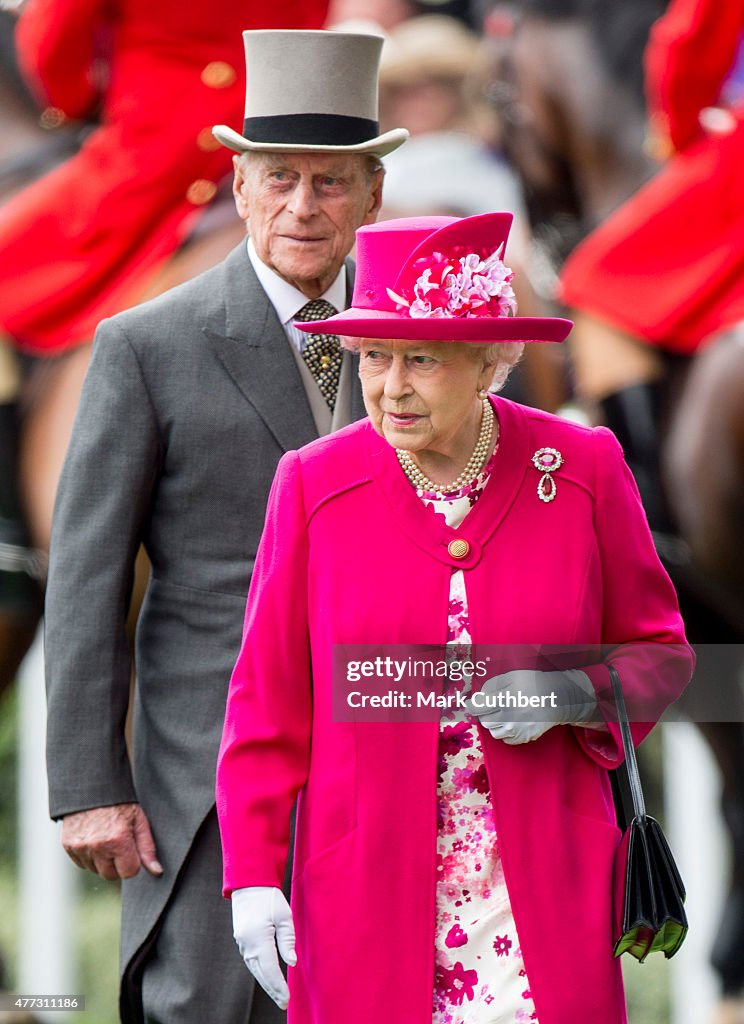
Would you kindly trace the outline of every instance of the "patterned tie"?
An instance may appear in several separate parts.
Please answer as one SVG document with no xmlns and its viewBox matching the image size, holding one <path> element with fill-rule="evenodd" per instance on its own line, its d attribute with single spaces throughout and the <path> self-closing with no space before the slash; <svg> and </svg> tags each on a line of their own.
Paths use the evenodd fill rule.
<svg viewBox="0 0 744 1024">
<path fill-rule="evenodd" d="M 302 355 L 330 409 L 334 409 L 339 382 L 342 358 L 339 336 L 334 334 L 309 333 L 305 335 L 306 341 Z M 338 312 L 332 304 L 322 299 L 316 299 L 307 303 L 294 317 L 295 321 L 305 322 L 326 319 Z"/>
</svg>

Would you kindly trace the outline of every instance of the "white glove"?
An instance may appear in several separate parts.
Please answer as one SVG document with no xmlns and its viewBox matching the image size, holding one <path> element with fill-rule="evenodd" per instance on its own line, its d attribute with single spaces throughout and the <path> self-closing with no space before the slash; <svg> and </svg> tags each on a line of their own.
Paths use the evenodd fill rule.
<svg viewBox="0 0 744 1024">
<path fill-rule="evenodd" d="M 277 946 L 284 961 L 290 966 L 296 966 L 295 934 L 291 910 L 281 890 L 274 887 L 249 887 L 233 891 L 231 898 L 234 937 L 246 965 L 260 985 L 281 1009 L 286 1009 L 289 999 L 289 989 L 280 969 L 277 953 Z"/>
<path fill-rule="evenodd" d="M 588 676 L 581 670 L 554 671 L 514 670 L 491 678 L 484 683 L 480 691 L 472 695 L 467 710 L 470 714 L 476 716 L 493 737 L 511 745 L 523 744 L 537 739 L 556 724 L 596 725 L 598 716 L 596 695 Z"/>
</svg>

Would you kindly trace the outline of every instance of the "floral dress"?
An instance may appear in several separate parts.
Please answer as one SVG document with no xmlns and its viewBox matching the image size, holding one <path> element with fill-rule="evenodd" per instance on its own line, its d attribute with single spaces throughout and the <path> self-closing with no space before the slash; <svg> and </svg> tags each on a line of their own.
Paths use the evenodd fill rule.
<svg viewBox="0 0 744 1024">
<path fill-rule="evenodd" d="M 538 1021 L 524 966 L 501 863 L 485 763 L 476 724 L 459 720 L 444 716 L 440 724 L 437 801 L 438 806 L 435 965 L 433 1024 L 525 1024 Z M 446 497 L 418 489 L 417 494 L 433 513 L 444 516 L 449 526 L 457 529 L 478 499 L 490 477 L 493 455 L 476 480 Z M 466 589 L 463 570 L 454 570 L 450 582 L 447 643 L 460 647 L 471 643 Z"/>
</svg>

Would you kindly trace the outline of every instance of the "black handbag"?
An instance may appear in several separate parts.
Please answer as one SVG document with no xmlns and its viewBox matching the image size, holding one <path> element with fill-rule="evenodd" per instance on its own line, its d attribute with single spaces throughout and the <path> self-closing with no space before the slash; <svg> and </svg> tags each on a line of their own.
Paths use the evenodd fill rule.
<svg viewBox="0 0 744 1024">
<path fill-rule="evenodd" d="M 685 889 L 673 857 L 659 823 L 646 813 L 637 762 L 619 676 L 614 666 L 608 666 L 623 744 L 629 789 L 634 813 L 616 853 L 614 865 L 614 955 L 618 957 L 626 952 L 642 963 L 650 952 L 662 951 L 667 959 L 672 957 L 682 945 L 688 929 L 688 923 L 684 907 Z"/>
</svg>

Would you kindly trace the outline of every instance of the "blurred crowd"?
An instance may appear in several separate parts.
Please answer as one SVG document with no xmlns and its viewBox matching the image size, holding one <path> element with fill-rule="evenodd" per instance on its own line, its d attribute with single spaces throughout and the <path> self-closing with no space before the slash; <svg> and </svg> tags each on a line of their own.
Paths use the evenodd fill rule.
<svg viewBox="0 0 744 1024">
<path fill-rule="evenodd" d="M 566 314 L 577 322 L 568 346 L 533 345 L 509 385 L 511 398 L 588 422 L 604 422 L 616 432 L 634 471 L 660 554 L 679 590 L 691 640 L 700 644 L 739 643 L 744 633 L 744 558 L 738 536 L 744 505 L 744 425 L 740 397 L 744 376 L 743 192 L 741 185 L 744 3 L 695 0 L 518 0 L 509 4 L 482 0 L 333 0 L 325 24 L 385 35 L 380 77 L 380 130 L 406 126 L 412 139 L 387 158 L 382 218 L 435 214 L 464 217 L 501 209 L 516 214 L 507 260 L 517 271 L 519 315 Z M 231 159 L 211 138 L 211 123 L 238 123 L 242 115 L 242 27 L 240 4 L 217 4 L 231 14 L 218 33 L 213 4 L 64 3 L 30 0 L 0 15 L 0 102 L 5 130 L 0 138 L 0 690 L 10 686 L 39 621 L 54 493 L 88 361 L 96 322 L 180 283 L 219 261 L 242 237 L 242 225 L 232 216 Z M 744 733 L 732 724 L 727 733 L 707 733 L 724 771 L 735 866 L 744 864 Z M 739 1021 L 744 917 L 740 912 L 714 956 L 727 1001 L 719 1022 Z M 176 47 L 202 71 L 193 97 L 167 81 Z M 735 706 L 742 666 L 735 660 L 725 667 Z M 744 869 L 735 869 L 733 909 L 744 896 Z M 307 2 L 308 26 L 323 5 Z"/>
</svg>

